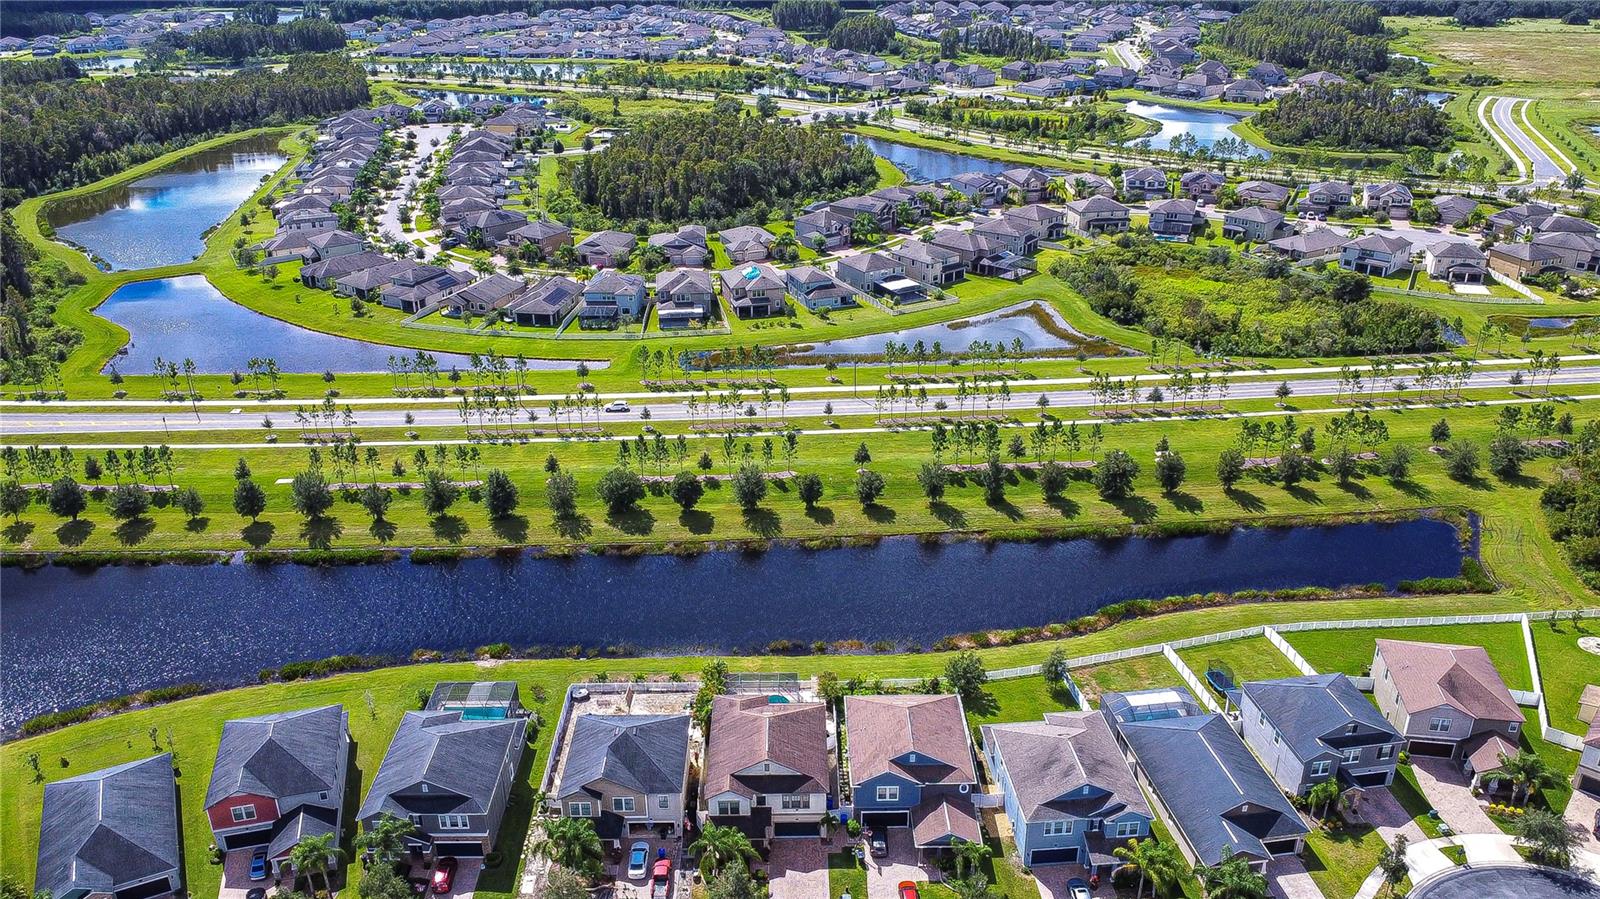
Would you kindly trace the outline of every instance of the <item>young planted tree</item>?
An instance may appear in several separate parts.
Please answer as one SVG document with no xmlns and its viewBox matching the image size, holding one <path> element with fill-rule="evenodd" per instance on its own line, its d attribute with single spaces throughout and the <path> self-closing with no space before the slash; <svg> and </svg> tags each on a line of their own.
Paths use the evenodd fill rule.
<svg viewBox="0 0 1600 899">
<path fill-rule="evenodd" d="M 1005 467 L 1001 464 L 997 455 L 991 454 L 986 461 L 985 466 L 979 473 L 978 478 L 984 491 L 985 501 L 993 506 L 1005 501 L 1006 481 L 1007 473 Z"/>
<path fill-rule="evenodd" d="M 1402 482 L 1408 479 L 1413 456 L 1413 452 L 1410 447 L 1404 444 L 1395 444 L 1383 459 L 1383 467 L 1386 477 L 1393 482 Z"/>
<path fill-rule="evenodd" d="M 754 510 L 766 496 L 768 485 L 764 471 L 753 463 L 746 463 L 737 470 L 733 478 L 733 491 L 737 502 L 746 511 Z"/>
<path fill-rule="evenodd" d="M 1445 465 L 1448 476 L 1458 481 L 1469 482 L 1476 480 L 1478 476 L 1477 472 L 1480 464 L 1478 447 L 1475 443 L 1465 440 L 1456 440 L 1451 443 L 1444 452 Z"/>
<path fill-rule="evenodd" d="M 1502 431 L 1491 440 L 1488 451 L 1488 467 L 1496 477 L 1507 480 L 1520 476 L 1526 451 L 1520 439 L 1510 432 Z"/>
<path fill-rule="evenodd" d="M 981 698 L 982 690 L 988 678 L 981 659 L 974 651 L 966 650 L 950 658 L 946 665 L 943 674 L 945 684 L 968 702 Z"/>
<path fill-rule="evenodd" d="M 85 492 L 79 483 L 69 476 L 63 476 L 52 482 L 47 495 L 47 507 L 53 515 L 69 519 L 75 522 L 86 507 L 87 501 Z"/>
<path fill-rule="evenodd" d="M 572 474 L 562 471 L 554 471 L 546 481 L 546 502 L 556 520 L 561 521 L 573 518 L 577 511 L 577 482 Z"/>
<path fill-rule="evenodd" d="M 864 465 L 869 464 L 872 460 L 871 454 L 864 440 L 858 446 L 854 454 L 854 462 L 858 465 Z"/>
<path fill-rule="evenodd" d="M 1545 809 L 1536 809 L 1526 813 L 1515 822 L 1514 833 L 1530 850 L 1531 860 L 1537 863 L 1558 868 L 1569 868 L 1572 863 L 1572 854 L 1579 844 L 1581 837 L 1575 829 L 1569 826 L 1561 815 Z"/>
<path fill-rule="evenodd" d="M 392 501 L 392 495 L 389 490 L 374 484 L 369 484 L 360 491 L 359 498 L 359 503 L 374 522 L 383 522 Z"/>
<path fill-rule="evenodd" d="M 1396 835 L 1393 846 L 1386 846 L 1380 856 L 1377 867 L 1382 874 L 1383 885 L 1388 895 L 1393 896 L 1401 882 L 1409 875 L 1409 866 L 1406 860 L 1406 852 L 1409 840 L 1404 833 Z"/>
<path fill-rule="evenodd" d="M 1053 460 L 1044 463 L 1038 471 L 1038 483 L 1044 496 L 1048 500 L 1055 500 L 1059 498 L 1068 486 L 1069 480 L 1068 468 Z"/>
<path fill-rule="evenodd" d="M 1126 499 L 1133 494 L 1134 484 L 1140 470 L 1138 463 L 1126 452 L 1120 449 L 1109 451 L 1094 468 L 1093 482 L 1100 496 L 1108 500 Z"/>
<path fill-rule="evenodd" d="M 519 504 L 519 490 L 508 475 L 500 469 L 491 469 L 486 478 L 484 496 L 484 502 L 487 513 L 492 520 L 503 519 L 515 513 Z"/>
<path fill-rule="evenodd" d="M 630 469 L 619 465 L 606 472 L 600 479 L 596 486 L 597 495 L 611 513 L 621 513 L 635 507 L 647 493 L 641 477 Z"/>
<path fill-rule="evenodd" d="M 0 514 L 12 517 L 14 521 L 19 521 L 22 513 L 26 511 L 31 501 L 30 492 L 25 488 L 16 479 L 12 478 L 0 483 Z"/>
<path fill-rule="evenodd" d="M 324 477 L 318 472 L 309 470 L 301 472 L 295 476 L 291 484 L 291 502 L 296 511 L 308 519 L 314 520 L 322 518 L 333 505 L 334 497 Z"/>
<path fill-rule="evenodd" d="M 1164 493 L 1171 494 L 1177 490 L 1185 480 L 1187 471 L 1185 462 L 1178 451 L 1169 449 L 1157 457 L 1155 465 L 1155 476 Z"/>
<path fill-rule="evenodd" d="M 670 495 L 674 502 L 678 504 L 683 511 L 687 512 L 694 508 L 703 496 L 705 491 L 704 485 L 697 476 L 687 470 L 680 470 L 673 478 L 670 488 Z"/>
<path fill-rule="evenodd" d="M 856 484 L 856 495 L 863 508 L 875 505 L 885 488 L 885 481 L 882 475 L 872 470 L 864 470 L 858 473 Z"/>
<path fill-rule="evenodd" d="M 180 510 L 184 512 L 188 520 L 192 522 L 201 516 L 205 508 L 204 500 L 198 491 L 192 487 L 186 487 L 176 492 L 175 503 Z"/>
<path fill-rule="evenodd" d="M 1245 461 L 1243 453 L 1238 449 L 1230 447 L 1223 450 L 1219 456 L 1216 469 L 1216 476 L 1225 490 L 1231 491 L 1244 474 L 1244 467 Z"/>
<path fill-rule="evenodd" d="M 236 513 L 242 517 L 249 517 L 254 523 L 266 509 L 267 502 L 265 491 L 251 478 L 246 476 L 237 479 L 233 493 L 233 507 Z"/>
<path fill-rule="evenodd" d="M 813 473 L 807 473 L 798 475 L 795 480 L 797 493 L 807 511 L 813 510 L 823 497 L 824 490 L 823 483 L 819 476 Z"/>
</svg>

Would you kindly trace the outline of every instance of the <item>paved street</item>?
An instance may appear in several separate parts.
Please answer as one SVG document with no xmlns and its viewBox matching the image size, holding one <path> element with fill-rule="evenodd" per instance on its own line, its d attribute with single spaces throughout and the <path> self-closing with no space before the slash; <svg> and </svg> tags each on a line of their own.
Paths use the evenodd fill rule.
<svg viewBox="0 0 1600 899">
<path fill-rule="evenodd" d="M 452 125 L 443 123 L 408 126 L 404 131 L 416 137 L 417 146 L 416 155 L 405 162 L 399 183 L 379 212 L 377 234 L 387 233 L 404 240 L 432 237 L 434 231 L 405 231 L 398 219 L 398 208 L 405 203 L 406 195 L 421 179 L 417 173 L 422 161 L 432 156 L 438 149 L 432 145 L 434 140 L 443 145 Z M 413 209 L 413 216 L 418 211 Z"/>
<path fill-rule="evenodd" d="M 1567 171 L 1528 133 L 1525 116 L 1518 108 L 1520 104 L 1530 104 L 1534 101 L 1511 97 L 1488 97 L 1479 105 L 1479 118 L 1483 119 L 1486 106 L 1493 125 L 1483 123 L 1513 158 L 1523 176 L 1537 182 L 1563 179 Z M 1519 153 L 1531 162 L 1531 172 L 1527 163 L 1516 157 Z M 1504 145 L 1508 139 L 1517 152 L 1512 152 Z"/>
</svg>

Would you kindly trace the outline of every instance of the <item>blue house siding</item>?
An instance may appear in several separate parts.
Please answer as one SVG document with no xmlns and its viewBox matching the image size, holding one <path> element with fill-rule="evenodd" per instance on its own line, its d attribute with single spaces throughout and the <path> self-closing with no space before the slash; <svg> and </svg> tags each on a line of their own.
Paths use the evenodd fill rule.
<svg viewBox="0 0 1600 899">
<path fill-rule="evenodd" d="M 922 789 L 920 785 L 907 779 L 891 774 L 886 773 L 862 782 L 853 789 L 853 800 L 858 815 L 865 813 L 908 811 L 920 803 L 922 798 Z M 898 798 L 891 801 L 878 801 L 877 788 L 881 786 L 894 786 L 899 788 Z"/>
</svg>

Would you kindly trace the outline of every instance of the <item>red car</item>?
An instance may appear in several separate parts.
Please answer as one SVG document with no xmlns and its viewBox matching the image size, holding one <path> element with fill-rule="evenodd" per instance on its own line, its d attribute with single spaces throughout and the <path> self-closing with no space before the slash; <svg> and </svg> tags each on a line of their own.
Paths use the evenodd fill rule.
<svg viewBox="0 0 1600 899">
<path fill-rule="evenodd" d="M 919 899 L 918 888 L 916 882 L 907 881 L 899 883 L 898 890 L 899 899 Z"/>
<path fill-rule="evenodd" d="M 660 858 L 654 864 L 652 873 L 651 890 L 651 899 L 668 899 L 671 885 L 671 860 L 667 858 Z"/>
<path fill-rule="evenodd" d="M 438 860 L 431 878 L 431 889 L 434 894 L 444 894 L 451 890 L 453 879 L 458 863 L 454 857 L 446 857 Z"/>
</svg>

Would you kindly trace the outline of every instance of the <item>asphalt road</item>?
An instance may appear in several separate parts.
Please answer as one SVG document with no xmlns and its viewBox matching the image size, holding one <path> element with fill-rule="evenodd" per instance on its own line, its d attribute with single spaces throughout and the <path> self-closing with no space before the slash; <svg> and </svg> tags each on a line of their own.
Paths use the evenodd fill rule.
<svg viewBox="0 0 1600 899">
<path fill-rule="evenodd" d="M 67 414 L 54 410 L 11 412 L 0 415 L 0 435 L 8 440 L 19 435 L 245 430 L 264 431 L 260 409 L 236 413 L 202 409 L 198 415 L 176 404 L 167 413 L 135 412 Z M 411 408 L 412 422 L 405 422 L 406 409 L 352 409 L 356 428 L 441 427 L 461 425 L 462 420 L 456 408 Z M 793 399 L 786 409 L 790 418 L 873 414 L 876 390 L 864 390 L 858 397 L 842 395 L 829 399 Z M 1016 390 L 1003 408 L 1024 417 L 1032 413 L 1041 393 L 1047 397 L 1051 408 L 1082 408 L 1094 405 L 1097 399 L 1085 388 L 1041 391 Z M 643 409 L 649 408 L 651 422 L 689 420 L 689 409 L 681 400 L 663 399 L 633 404 L 628 412 L 602 413 L 600 420 L 619 423 L 639 420 Z M 1228 400 L 1272 398 L 1278 383 L 1270 379 L 1232 383 Z M 1551 381 L 1553 387 L 1600 383 L 1600 366 L 1576 367 L 1557 373 Z M 1293 381 L 1295 396 L 1329 396 L 1341 391 L 1336 377 Z M 1468 388 L 1508 387 L 1514 370 L 1480 370 L 1470 377 Z M 291 410 L 272 410 L 273 431 L 293 433 L 300 429 Z M 549 396 L 529 399 L 524 407 L 547 421 Z M 1141 392 L 1166 384 L 1166 378 L 1152 377 L 1139 380 Z M 754 404 L 760 420 L 759 394 L 741 393 L 741 405 Z M 714 409 L 709 413 L 703 401 L 697 410 L 695 420 L 719 417 Z M 949 392 L 932 395 L 956 406 L 955 396 Z M 1408 377 L 1408 396 L 1419 398 L 1412 379 Z M 780 412 L 775 401 L 768 411 L 775 417 Z M 968 410 L 981 406 L 981 400 L 969 401 Z M 1000 412 L 998 399 L 987 408 Z M 933 412 L 931 401 L 922 411 Z"/>
<path fill-rule="evenodd" d="M 1521 117 L 1516 114 L 1518 104 L 1533 102 L 1522 98 L 1506 97 L 1489 98 L 1492 104 L 1490 111 L 1495 129 L 1504 135 L 1533 164 L 1530 176 L 1536 182 L 1564 179 L 1566 171 L 1525 129 Z"/>
</svg>

